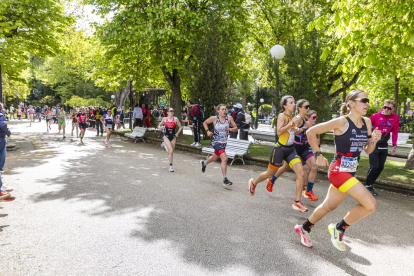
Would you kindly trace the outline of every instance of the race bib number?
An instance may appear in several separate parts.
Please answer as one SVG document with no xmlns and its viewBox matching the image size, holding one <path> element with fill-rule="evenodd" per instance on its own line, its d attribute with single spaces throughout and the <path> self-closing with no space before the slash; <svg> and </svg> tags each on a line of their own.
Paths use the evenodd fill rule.
<svg viewBox="0 0 414 276">
<path fill-rule="evenodd" d="M 357 158 L 349 157 L 342 157 L 341 160 L 341 164 L 339 170 L 341 172 L 350 172 L 348 173 L 356 172 L 358 164 L 358 160 Z"/>
</svg>

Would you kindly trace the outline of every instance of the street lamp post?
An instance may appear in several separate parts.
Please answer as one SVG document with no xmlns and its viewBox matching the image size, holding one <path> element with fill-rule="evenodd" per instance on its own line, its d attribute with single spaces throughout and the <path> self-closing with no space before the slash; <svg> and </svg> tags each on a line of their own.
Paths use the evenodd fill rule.
<svg viewBox="0 0 414 276">
<path fill-rule="evenodd" d="M 279 80 L 279 60 L 283 59 L 283 58 L 285 55 L 285 50 L 283 46 L 281 45 L 274 45 L 270 50 L 271 57 L 276 60 L 277 65 L 276 70 L 276 96 L 280 96 L 280 90 L 279 92 L 280 87 Z"/>
<path fill-rule="evenodd" d="M 256 114 L 255 125 L 255 129 L 259 128 L 258 127 L 259 108 L 259 101 L 260 87 L 261 81 L 260 83 L 259 79 L 256 79 L 257 90 L 256 91 Z"/>
</svg>

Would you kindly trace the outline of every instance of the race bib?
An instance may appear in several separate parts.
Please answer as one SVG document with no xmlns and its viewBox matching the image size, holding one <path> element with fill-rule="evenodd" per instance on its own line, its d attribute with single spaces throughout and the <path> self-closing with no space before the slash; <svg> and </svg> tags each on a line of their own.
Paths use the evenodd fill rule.
<svg viewBox="0 0 414 276">
<path fill-rule="evenodd" d="M 357 158 L 349 157 L 342 157 L 341 160 L 341 164 L 339 170 L 341 172 L 347 172 L 351 173 L 356 172 L 358 164 L 358 160 Z"/>
</svg>

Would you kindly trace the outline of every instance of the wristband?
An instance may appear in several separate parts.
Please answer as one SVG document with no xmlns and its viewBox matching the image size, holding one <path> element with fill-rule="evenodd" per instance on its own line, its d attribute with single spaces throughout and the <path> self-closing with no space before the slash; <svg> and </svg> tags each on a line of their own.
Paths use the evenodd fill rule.
<svg viewBox="0 0 414 276">
<path fill-rule="evenodd" d="M 376 145 L 376 142 L 371 141 L 371 143 L 370 141 L 371 145 Z"/>
<path fill-rule="evenodd" d="M 205 129 L 206 132 L 210 131 L 208 130 L 210 129 Z"/>
<path fill-rule="evenodd" d="M 316 151 L 315 153 L 314 151 L 314 156 L 317 157 L 321 155 L 323 153 L 320 151 Z"/>
</svg>

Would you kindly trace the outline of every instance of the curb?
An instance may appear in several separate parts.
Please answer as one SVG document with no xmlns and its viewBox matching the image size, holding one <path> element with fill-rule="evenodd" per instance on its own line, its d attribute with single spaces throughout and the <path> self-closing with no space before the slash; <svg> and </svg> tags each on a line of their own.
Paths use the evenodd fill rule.
<svg viewBox="0 0 414 276">
<path fill-rule="evenodd" d="M 412 185 L 395 182 L 383 180 L 377 180 L 375 183 L 377 188 L 393 192 L 396 192 L 408 195 L 414 196 L 414 185 Z M 267 167 L 269 161 L 264 159 L 253 157 L 244 156 L 244 159 L 246 164 L 250 165 L 254 165 L 258 166 Z M 182 150 L 199 154 L 202 155 L 202 148 L 196 148 L 189 145 L 181 144 L 176 142 L 176 149 Z M 160 139 L 149 137 L 144 137 L 145 141 L 149 141 L 151 143 L 160 143 L 163 141 Z M 356 178 L 362 182 L 366 182 L 366 177 L 362 176 L 356 176 Z M 327 175 L 327 170 L 319 168 L 318 172 L 322 174 Z M 113 132 L 113 134 L 119 135 L 123 137 L 125 136 L 121 133 Z"/>
</svg>

